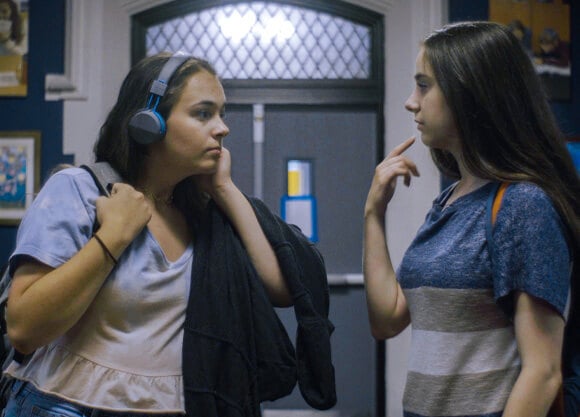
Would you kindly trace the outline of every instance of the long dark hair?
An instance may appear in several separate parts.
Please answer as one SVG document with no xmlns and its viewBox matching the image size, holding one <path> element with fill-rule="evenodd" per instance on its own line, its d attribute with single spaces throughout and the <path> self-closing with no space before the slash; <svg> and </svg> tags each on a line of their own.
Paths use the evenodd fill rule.
<svg viewBox="0 0 580 417">
<path fill-rule="evenodd" d="M 157 78 L 162 68 L 172 55 L 171 53 L 162 53 L 142 59 L 132 68 L 124 80 L 120 89 L 117 101 L 109 113 L 100 131 L 98 139 L 94 146 L 95 161 L 106 161 L 114 168 L 126 182 L 135 186 L 143 174 L 145 160 L 149 153 L 149 147 L 138 143 L 131 139 L 128 127 L 130 119 L 136 112 L 145 107 L 148 98 L 151 85 Z M 167 120 L 174 105 L 178 102 L 187 80 L 196 73 L 203 71 L 216 75 L 215 69 L 206 61 L 199 58 L 191 57 L 182 63 L 168 81 L 168 86 L 157 108 L 157 112 Z M 173 202 L 184 214 L 191 227 L 195 230 L 197 221 L 207 199 L 196 187 L 193 179 L 189 177 L 180 182 L 175 188 L 173 195 Z"/>
<path fill-rule="evenodd" d="M 424 42 L 425 56 L 431 67 L 448 105 L 452 111 L 461 140 L 463 161 L 469 170 L 479 177 L 497 181 L 517 182 L 528 181 L 538 185 L 549 195 L 567 228 L 567 235 L 577 273 L 580 233 L 580 180 L 548 102 L 545 91 L 530 59 L 515 36 L 503 25 L 491 22 L 463 22 L 448 25 L 428 36 Z M 460 178 L 457 162 L 449 152 L 434 149 L 431 154 L 437 166 L 446 175 L 452 178 Z"/>
</svg>

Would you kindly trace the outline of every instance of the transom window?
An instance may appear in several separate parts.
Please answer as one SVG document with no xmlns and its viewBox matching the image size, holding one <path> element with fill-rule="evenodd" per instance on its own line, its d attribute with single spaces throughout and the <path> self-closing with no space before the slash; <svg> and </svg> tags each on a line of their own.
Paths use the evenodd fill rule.
<svg viewBox="0 0 580 417">
<path fill-rule="evenodd" d="M 206 59 L 212 64 L 228 89 L 229 97 L 236 102 L 247 102 L 251 100 L 274 103 L 311 102 L 382 103 L 383 77 L 383 23 L 381 15 L 344 2 L 337 3 L 320 0 L 235 1 L 231 0 L 175 0 L 134 15 L 132 19 L 133 33 L 133 61 L 164 51 L 180 51 Z"/>
<path fill-rule="evenodd" d="M 249 2 L 210 8 L 180 16 L 146 29 L 146 54 L 150 55 L 163 51 L 174 51 L 179 50 L 208 59 L 224 79 L 366 79 L 370 77 L 371 48 L 371 32 L 369 27 L 332 15 L 290 5 L 270 4 L 263 2 Z"/>
</svg>

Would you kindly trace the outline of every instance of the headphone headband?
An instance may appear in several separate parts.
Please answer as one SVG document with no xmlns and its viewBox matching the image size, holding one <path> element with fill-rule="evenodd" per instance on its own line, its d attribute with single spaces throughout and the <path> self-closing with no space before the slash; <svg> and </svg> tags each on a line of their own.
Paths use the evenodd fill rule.
<svg viewBox="0 0 580 417">
<path fill-rule="evenodd" d="M 190 56 L 186 55 L 181 52 L 177 52 L 171 56 L 162 68 L 158 76 L 153 82 L 150 88 L 147 103 L 147 107 L 140 110 L 132 116 L 128 126 L 130 137 L 138 143 L 145 145 L 162 140 L 165 135 L 166 129 L 165 119 L 157 112 L 157 106 L 166 91 L 169 81 L 175 72 Z"/>
<path fill-rule="evenodd" d="M 150 89 L 150 93 L 162 97 L 166 90 L 169 81 L 171 77 L 174 73 L 189 57 L 181 52 L 176 52 L 178 53 L 173 54 L 169 59 L 164 65 L 158 77 L 152 84 Z"/>
</svg>

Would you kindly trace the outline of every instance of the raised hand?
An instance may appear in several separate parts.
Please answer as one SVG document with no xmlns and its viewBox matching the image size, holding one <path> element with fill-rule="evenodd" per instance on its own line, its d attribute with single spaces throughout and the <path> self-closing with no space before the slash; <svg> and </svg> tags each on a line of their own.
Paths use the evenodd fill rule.
<svg viewBox="0 0 580 417">
<path fill-rule="evenodd" d="M 415 137 L 411 137 L 393 149 L 381 163 L 376 167 L 375 172 L 367 198 L 365 206 L 365 216 L 371 214 L 380 216 L 384 216 L 385 211 L 388 204 L 392 198 L 395 191 L 398 177 L 402 177 L 406 186 L 410 186 L 411 176 L 419 176 L 418 170 L 414 162 L 402 154 L 415 142 Z"/>
<path fill-rule="evenodd" d="M 112 188 L 110 197 L 99 197 L 96 201 L 97 219 L 100 225 L 101 229 L 106 229 L 114 231 L 118 236 L 128 244 L 147 224 L 151 218 L 152 214 L 152 210 L 143 193 L 136 190 L 130 185 L 122 183 L 115 183 Z"/>
<path fill-rule="evenodd" d="M 218 162 L 217 169 L 213 174 L 204 174 L 196 176 L 197 184 L 201 190 L 209 194 L 214 198 L 216 198 L 218 193 L 222 192 L 224 189 L 233 184 L 231 177 L 231 158 L 229 150 L 222 146 L 221 150 L 221 154 Z"/>
</svg>

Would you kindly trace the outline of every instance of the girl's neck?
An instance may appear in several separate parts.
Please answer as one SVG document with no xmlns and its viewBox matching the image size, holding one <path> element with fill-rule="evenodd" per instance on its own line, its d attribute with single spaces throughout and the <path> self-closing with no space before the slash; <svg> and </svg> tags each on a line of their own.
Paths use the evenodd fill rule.
<svg viewBox="0 0 580 417">
<path fill-rule="evenodd" d="M 160 174 L 152 176 L 147 174 L 150 172 L 158 172 L 150 169 L 146 169 L 145 174 L 137 184 L 136 188 L 144 194 L 147 199 L 157 206 L 169 206 L 173 205 L 173 198 L 174 184 L 169 182 L 167 178 L 165 178 Z M 161 173 L 162 171 L 157 171 Z"/>
<path fill-rule="evenodd" d="M 490 180 L 481 178 L 472 175 L 468 175 L 461 178 L 456 184 L 451 194 L 445 203 L 445 206 L 448 206 L 458 199 L 478 189 L 484 185 L 490 182 Z"/>
<path fill-rule="evenodd" d="M 146 198 L 156 206 L 173 206 L 173 187 L 163 186 L 150 182 L 143 181 L 138 183 L 135 188 L 139 191 L 143 193 Z"/>
<path fill-rule="evenodd" d="M 173 206 L 173 193 L 155 193 L 148 190 L 145 187 L 142 191 L 146 198 L 153 202 L 157 206 L 161 205 L 162 206 Z"/>
</svg>

